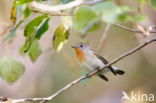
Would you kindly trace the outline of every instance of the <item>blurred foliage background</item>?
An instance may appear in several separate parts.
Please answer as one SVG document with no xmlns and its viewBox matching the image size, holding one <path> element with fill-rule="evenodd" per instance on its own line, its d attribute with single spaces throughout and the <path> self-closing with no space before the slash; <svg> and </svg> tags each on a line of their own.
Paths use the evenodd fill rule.
<svg viewBox="0 0 156 103">
<path fill-rule="evenodd" d="M 113 25 L 115 23 L 120 23 L 126 27 L 138 29 L 138 25 L 147 29 L 148 27 L 156 24 L 156 15 L 155 4 L 149 3 L 155 0 L 132 0 L 128 1 L 122 0 L 116 0 L 112 2 L 119 7 L 126 8 L 126 15 L 125 13 L 120 19 L 112 18 L 117 16 L 119 11 L 113 11 L 112 9 L 113 15 L 109 12 L 110 17 L 103 16 L 102 21 L 97 18 L 86 27 L 86 25 L 80 25 L 81 18 L 85 18 L 91 19 L 94 15 L 91 17 L 90 7 L 92 7 L 95 5 L 81 7 L 80 9 L 76 8 L 65 11 L 62 13 L 70 13 L 73 9 L 76 16 L 73 21 L 76 20 L 74 25 L 71 26 L 72 21 L 71 16 L 49 16 L 45 19 L 48 21 L 49 27 L 47 31 L 43 31 L 44 33 L 40 39 L 37 39 L 37 42 L 33 48 L 27 52 L 29 54 L 27 55 L 20 49 L 29 37 L 30 36 L 25 36 L 25 26 L 35 18 L 40 16 L 40 13 L 31 13 L 29 17 L 25 16 L 20 16 L 24 13 L 19 14 L 17 13 L 16 21 L 10 20 L 10 17 L 14 15 L 11 13 L 13 2 L 12 0 L 0 0 L 0 56 L 1 62 L 6 60 L 10 60 L 10 57 L 15 59 L 25 67 L 18 67 L 23 69 L 17 70 L 20 78 L 16 81 L 16 78 L 10 80 L 10 77 L 3 77 L 1 72 L 0 85 L 0 96 L 14 98 L 39 97 L 46 97 L 54 93 L 72 81 L 81 76 L 84 71 L 84 68 L 80 66 L 78 62 L 74 51 L 71 46 L 80 42 L 87 42 L 90 46 L 96 50 L 99 44 L 99 42 L 104 33 L 107 23 L 113 23 L 108 30 L 106 38 L 99 52 L 104 57 L 109 61 L 113 60 L 120 55 L 135 47 L 146 40 L 151 38 L 155 36 L 155 33 L 146 36 L 141 33 L 137 33 L 131 32 Z M 156 94 L 156 81 L 155 83 L 156 74 L 156 47 L 155 42 L 145 47 L 141 50 L 127 57 L 115 64 L 118 67 L 125 71 L 125 75 L 121 76 L 115 76 L 111 73 L 108 73 L 107 76 L 109 78 L 109 82 L 106 82 L 94 76 L 88 80 L 86 84 L 80 83 L 75 85 L 69 89 L 52 100 L 51 103 L 130 103 L 127 101 L 121 101 L 121 97 L 123 96 L 122 91 L 126 91 L 126 93 L 131 93 L 131 91 L 146 93 L 151 93 Z M 70 29 L 70 34 L 67 40 L 63 41 L 65 44 L 61 50 L 57 53 L 58 47 L 58 41 L 54 42 L 61 30 L 65 30 L 65 35 L 68 36 L 68 29 L 64 27 L 57 28 L 63 23 L 68 25 Z M 43 2 L 50 5 L 56 5 L 62 3 L 66 3 L 73 0 L 48 0 L 40 1 L 37 2 Z M 7 37 L 13 31 L 10 31 L 10 26 L 12 22 L 16 24 L 19 20 L 23 20 L 13 35 L 8 38 Z M 2 66 L 0 66 L 0 69 L 5 68 L 11 68 L 12 64 L 8 64 L 12 61 L 9 61 L 9 63 Z M 89 14 L 84 15 L 80 15 L 82 12 L 88 12 L 84 10 L 89 10 Z M 33 30 L 28 29 L 28 32 L 36 32 L 35 25 Z M 92 28 L 97 30 L 93 32 L 88 31 Z M 25 5 L 17 8 L 25 8 L 28 6 L 24 4 Z M 105 15 L 110 11 L 103 10 Z M 37 57 L 33 57 L 29 55 L 36 55 L 37 53 Z M 19 11 L 24 9 L 17 9 L 18 13 Z M 31 52 L 29 51 L 40 51 L 38 52 Z M 16 25 L 12 25 L 15 29 Z M 128 9 L 132 10 L 133 12 L 127 10 Z M 143 103 L 141 102 L 135 102 L 138 103 Z M 42 33 L 37 34 L 41 35 Z M 7 40 L 3 40 L 7 38 Z M 78 12 L 79 10 L 80 14 Z"/>
</svg>

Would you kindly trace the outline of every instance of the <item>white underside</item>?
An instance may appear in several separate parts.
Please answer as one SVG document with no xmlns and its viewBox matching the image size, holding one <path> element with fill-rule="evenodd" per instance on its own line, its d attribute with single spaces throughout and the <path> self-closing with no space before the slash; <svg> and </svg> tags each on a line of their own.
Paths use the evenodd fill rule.
<svg viewBox="0 0 156 103">
<path fill-rule="evenodd" d="M 94 70 L 98 68 L 96 67 L 103 67 L 105 65 L 97 56 L 92 53 L 92 51 L 87 52 L 89 53 L 84 53 L 88 55 L 85 55 L 85 59 L 82 63 L 82 65 L 86 68 L 87 72 L 88 70 L 89 72 Z M 107 68 L 106 68 L 101 72 L 104 73 L 108 72 L 111 70 Z M 112 66 L 114 70 L 118 70 L 118 68 L 113 66 Z"/>
</svg>

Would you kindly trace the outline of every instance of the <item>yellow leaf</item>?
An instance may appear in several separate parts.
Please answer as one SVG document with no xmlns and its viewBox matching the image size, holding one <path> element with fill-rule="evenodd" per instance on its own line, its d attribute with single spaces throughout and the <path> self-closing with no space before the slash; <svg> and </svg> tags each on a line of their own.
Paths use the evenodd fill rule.
<svg viewBox="0 0 156 103">
<path fill-rule="evenodd" d="M 14 24 L 16 20 L 16 7 L 13 6 L 11 9 L 11 20 Z"/>
</svg>

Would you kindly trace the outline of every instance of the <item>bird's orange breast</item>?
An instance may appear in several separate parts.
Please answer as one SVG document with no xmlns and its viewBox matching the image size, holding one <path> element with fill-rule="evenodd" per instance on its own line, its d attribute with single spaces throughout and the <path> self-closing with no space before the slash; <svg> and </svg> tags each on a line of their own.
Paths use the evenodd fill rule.
<svg viewBox="0 0 156 103">
<path fill-rule="evenodd" d="M 78 59 L 81 63 L 84 59 L 84 52 L 78 48 L 74 48 L 76 52 L 76 54 L 78 58 Z"/>
</svg>

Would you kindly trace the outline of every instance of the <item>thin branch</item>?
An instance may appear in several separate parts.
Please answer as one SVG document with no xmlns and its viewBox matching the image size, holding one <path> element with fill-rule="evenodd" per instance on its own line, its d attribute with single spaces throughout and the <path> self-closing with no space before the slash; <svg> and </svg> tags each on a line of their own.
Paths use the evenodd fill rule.
<svg viewBox="0 0 156 103">
<path fill-rule="evenodd" d="M 0 100 L 2 101 L 6 101 L 8 99 L 5 97 L 1 97 L 0 95 Z"/>
<path fill-rule="evenodd" d="M 149 29 L 151 31 L 156 28 L 156 25 L 152 25 L 154 26 L 149 26 L 148 30 Z"/>
<path fill-rule="evenodd" d="M 92 5 L 100 2 L 107 1 L 105 0 L 93 0 L 91 1 L 87 1 L 82 3 L 82 4 L 87 5 Z"/>
<path fill-rule="evenodd" d="M 144 27 L 138 24 L 137 23 L 137 28 L 142 32 L 143 36 L 147 37 L 151 35 L 150 34 L 148 30 Z"/>
<path fill-rule="evenodd" d="M 107 33 L 110 27 L 110 24 L 107 24 L 105 28 L 104 32 L 99 42 L 99 44 L 97 48 L 97 51 L 101 51 L 100 50 L 103 44 L 105 39 L 106 39 Z"/>
<path fill-rule="evenodd" d="M 93 5 L 91 4 L 96 4 L 96 3 L 104 1 L 105 0 L 93 0 L 89 1 L 81 0 L 76 0 L 69 3 L 65 4 L 64 4 L 53 6 L 48 5 L 34 1 L 29 4 L 30 7 L 35 9 L 34 11 L 36 12 L 43 13 L 53 16 L 73 16 L 73 14 L 67 14 L 59 13 L 55 14 L 51 12 L 55 12 L 59 11 L 64 10 L 78 6 L 82 4 Z M 132 32 L 138 33 L 142 33 L 143 32 L 139 30 L 135 30 L 124 26 L 119 24 L 114 24 L 115 26 L 128 30 Z M 153 31 L 149 30 L 149 33 L 156 33 L 156 31 Z"/>
<path fill-rule="evenodd" d="M 117 58 L 112 61 L 103 67 L 97 70 L 95 70 L 91 72 L 87 75 L 86 76 L 82 76 L 70 83 L 61 89 L 57 91 L 57 92 L 50 96 L 45 98 L 33 98 L 17 99 L 12 99 L 4 97 L 0 97 L 0 100 L 2 100 L 2 102 L 6 102 L 10 101 L 14 103 L 16 103 L 30 101 L 34 102 L 35 101 L 41 101 L 41 103 L 44 103 L 51 100 L 58 95 L 62 93 L 68 89 L 72 86 L 87 78 L 89 78 L 96 74 L 99 71 L 105 68 L 110 66 L 110 65 L 114 64 L 124 58 L 130 55 L 139 50 L 145 46 L 155 41 L 156 41 L 156 38 L 152 38 L 154 39 L 149 40 L 135 48 L 122 55 L 121 55 Z M 83 3 L 85 1 L 83 0 L 76 0 L 67 4 L 60 5 L 54 6 L 50 6 L 34 1 L 30 3 L 30 7 L 37 9 L 38 12 L 45 11 L 45 13 L 52 12 L 54 12 L 67 9 L 78 6 L 79 5 Z M 137 33 L 142 33 L 142 31 L 131 29 L 126 27 L 119 24 L 116 24 L 114 25 L 124 29 Z M 155 31 L 149 31 L 149 33 L 156 33 Z M 56 15 L 55 13 L 56 16 L 60 16 L 60 15 Z M 104 31 L 107 32 L 108 30 Z M 102 37 L 105 38 L 105 37 L 106 36 Z M 107 28 L 109 29 L 109 27 Z M 62 16 L 62 13 L 61 15 Z"/>
<path fill-rule="evenodd" d="M 49 13 L 50 12 L 55 12 L 68 9 L 78 6 L 82 4 L 88 5 L 92 5 L 98 3 L 99 2 L 106 1 L 104 0 L 93 0 L 89 1 L 81 0 L 75 0 L 66 4 L 64 4 L 53 6 L 48 5 L 34 1 L 29 4 L 30 7 L 35 9 L 37 11 L 43 11 L 47 13 L 48 15 Z M 64 15 L 59 15 L 62 16 Z M 58 14 L 57 16 L 59 16 Z"/>
<path fill-rule="evenodd" d="M 4 35 L 14 26 L 10 24 L 2 31 L 4 32 L 0 33 L 0 36 Z"/>
<path fill-rule="evenodd" d="M 38 10 L 44 11 L 47 12 L 55 12 L 67 9 L 75 7 L 83 3 L 85 1 L 83 0 L 75 0 L 69 3 L 55 6 L 52 6 L 41 3 L 34 1 L 29 4 L 29 6 Z"/>
<path fill-rule="evenodd" d="M 143 32 L 139 30 L 135 30 L 122 25 L 118 24 L 113 24 L 116 26 L 127 30 L 133 32 L 137 33 L 141 33 Z M 156 31 L 149 31 L 149 33 L 156 33 Z"/>
<path fill-rule="evenodd" d="M 22 99 L 18 99 L 14 100 L 16 99 L 11 99 L 13 103 L 17 103 L 21 102 L 32 101 L 32 102 L 37 101 L 41 101 L 41 103 L 44 103 L 51 100 L 58 95 L 62 93 L 68 89 L 72 86 L 87 78 L 89 78 L 96 74 L 97 72 L 105 68 L 110 66 L 110 65 L 114 64 L 124 58 L 130 55 L 144 47 L 149 44 L 155 41 L 156 41 L 156 37 L 152 39 L 147 41 L 133 49 L 121 55 L 106 65 L 101 68 L 97 70 L 95 70 L 91 72 L 87 75 L 86 76 L 82 76 L 70 83 L 61 89 L 57 91 L 57 92 L 50 96 L 45 98 L 30 98 Z M 10 100 L 9 97 L 8 100 Z"/>
<path fill-rule="evenodd" d="M 40 13 L 49 15 L 50 16 L 73 16 L 73 14 L 69 14 L 61 13 L 55 13 L 47 12 L 39 10 L 37 10 L 33 9 L 32 11 L 36 13 Z"/>
</svg>

